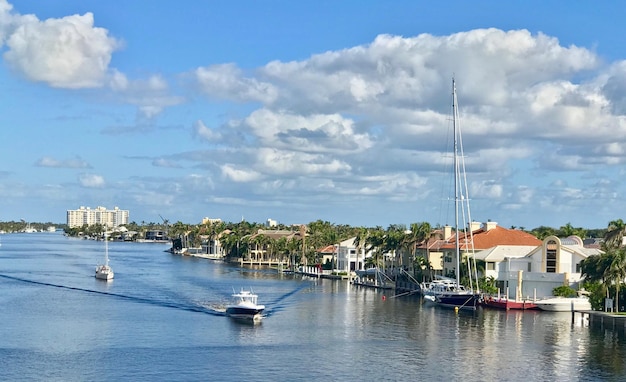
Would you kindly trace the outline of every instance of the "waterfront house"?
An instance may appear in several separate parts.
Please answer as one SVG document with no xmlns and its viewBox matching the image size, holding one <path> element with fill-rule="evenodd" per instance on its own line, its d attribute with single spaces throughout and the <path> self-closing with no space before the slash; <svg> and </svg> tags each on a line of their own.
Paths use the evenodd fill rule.
<svg viewBox="0 0 626 382">
<path fill-rule="evenodd" d="M 570 236 L 566 238 L 559 238 L 555 236 L 547 236 L 540 245 L 528 251 L 525 255 L 521 256 L 521 251 L 517 253 L 505 253 L 506 248 L 495 248 L 477 254 L 477 258 L 487 258 L 492 255 L 495 260 L 494 253 L 500 253 L 497 257 L 499 261 L 494 261 L 494 267 L 493 272 L 497 272 L 497 284 L 503 293 L 508 292 L 509 297 L 542 297 L 551 296 L 554 288 L 559 286 L 566 285 L 579 290 L 582 277 L 580 267 L 581 262 L 589 256 L 603 254 L 602 250 L 593 245 L 587 247 L 579 236 Z M 487 273 L 492 276 L 495 273 Z"/>
<path fill-rule="evenodd" d="M 337 245 L 328 245 L 324 247 L 319 249 L 318 248 L 316 255 L 322 265 L 326 264 L 330 264 L 334 265 L 337 259 L 336 257 L 337 249 Z"/>
<path fill-rule="evenodd" d="M 515 248 L 521 256 L 526 254 L 532 249 L 540 245 L 541 241 L 531 234 L 520 230 L 506 228 L 499 226 L 494 222 L 489 221 L 485 223 L 475 222 L 471 223 L 466 236 L 463 232 L 459 232 L 459 240 L 461 248 L 461 263 L 464 264 L 469 253 L 481 251 L 500 246 L 507 246 Z M 431 238 L 417 247 L 417 255 L 425 257 L 430 264 L 432 273 L 436 275 L 449 276 L 455 275 L 456 259 L 456 234 L 450 226 L 446 226 L 432 232 Z M 485 261 L 486 271 L 495 270 L 495 264 L 499 260 L 476 257 Z M 468 235 L 471 230 L 472 236 Z"/>
<path fill-rule="evenodd" d="M 372 257 L 372 251 L 366 251 L 363 244 L 359 250 L 356 246 L 356 237 L 352 237 L 335 244 L 329 245 L 317 251 L 318 258 L 321 260 L 321 264 L 325 264 L 329 263 L 333 264 L 333 269 L 339 272 L 353 273 L 357 270 L 364 270 L 365 268 L 366 259 Z"/>
</svg>

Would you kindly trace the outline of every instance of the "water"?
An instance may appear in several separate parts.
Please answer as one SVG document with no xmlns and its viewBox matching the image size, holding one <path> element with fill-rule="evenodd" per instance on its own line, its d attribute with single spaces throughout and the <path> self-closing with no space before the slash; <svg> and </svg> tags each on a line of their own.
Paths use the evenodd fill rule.
<svg viewBox="0 0 626 382">
<path fill-rule="evenodd" d="M 498 380 L 567 381 L 623 380 L 626 376 L 626 343 L 624 333 L 589 326 L 579 319 L 572 325 L 570 313 L 479 311 L 459 313 L 425 305 L 416 297 L 393 298 L 391 293 L 359 288 L 340 281 L 304 279 L 265 269 L 245 269 L 218 262 L 170 255 L 163 244 L 110 243 L 109 252 L 116 279 L 109 283 L 93 278 L 95 266 L 104 259 L 104 243 L 68 238 L 60 234 L 35 233 L 0 235 L 0 380 L 91 381 L 118 380 L 141 381 L 190 381 L 297 380 L 368 381 L 438 380 L 491 381 Z M 226 317 L 214 307 L 228 302 L 233 289 L 252 287 L 267 308 L 267 316 L 258 324 L 239 322 Z"/>
</svg>

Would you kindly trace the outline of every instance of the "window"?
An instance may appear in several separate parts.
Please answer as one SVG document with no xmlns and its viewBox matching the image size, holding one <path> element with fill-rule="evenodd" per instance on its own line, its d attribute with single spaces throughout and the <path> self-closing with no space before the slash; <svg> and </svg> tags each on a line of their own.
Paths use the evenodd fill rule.
<svg viewBox="0 0 626 382">
<path fill-rule="evenodd" d="M 558 245 L 555 240 L 551 240 L 546 243 L 546 273 L 557 273 L 557 253 Z"/>
</svg>

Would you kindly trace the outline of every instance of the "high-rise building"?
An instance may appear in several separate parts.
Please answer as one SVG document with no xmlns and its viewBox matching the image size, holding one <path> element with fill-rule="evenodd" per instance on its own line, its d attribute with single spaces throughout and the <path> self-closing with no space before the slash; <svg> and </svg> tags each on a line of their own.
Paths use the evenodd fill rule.
<svg viewBox="0 0 626 382">
<path fill-rule="evenodd" d="M 129 220 L 129 210 L 122 210 L 115 206 L 113 210 L 108 210 L 104 207 L 99 206 L 94 209 L 82 206 L 76 210 L 67 210 L 67 224 L 69 228 L 80 227 L 87 225 L 101 224 L 102 225 L 110 228 L 128 224 Z"/>
</svg>

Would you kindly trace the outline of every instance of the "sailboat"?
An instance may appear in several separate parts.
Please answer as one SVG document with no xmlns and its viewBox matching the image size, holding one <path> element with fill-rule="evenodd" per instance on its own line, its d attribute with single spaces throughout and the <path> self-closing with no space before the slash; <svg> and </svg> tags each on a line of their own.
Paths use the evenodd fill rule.
<svg viewBox="0 0 626 382">
<path fill-rule="evenodd" d="M 114 273 L 112 269 L 109 265 L 108 250 L 108 237 L 107 232 L 104 233 L 105 249 L 105 263 L 97 266 L 95 272 L 95 276 L 97 279 L 106 280 L 106 281 L 114 279 Z"/>
<path fill-rule="evenodd" d="M 467 288 L 461 286 L 460 277 L 461 255 L 462 237 L 465 250 L 469 247 L 473 250 L 473 244 L 472 232 L 465 232 L 459 223 L 460 215 L 471 221 L 471 217 L 469 213 L 469 199 L 467 196 L 467 185 L 465 173 L 465 166 L 463 158 L 463 151 L 458 109 L 457 97 L 455 81 L 453 77 L 452 84 L 452 107 L 454 144 L 453 155 L 454 178 L 455 232 L 456 282 L 455 287 L 443 292 L 434 294 L 435 303 L 442 306 L 451 307 L 457 309 L 470 309 L 475 310 L 479 302 L 479 293 L 473 291 L 471 287 Z"/>
</svg>

